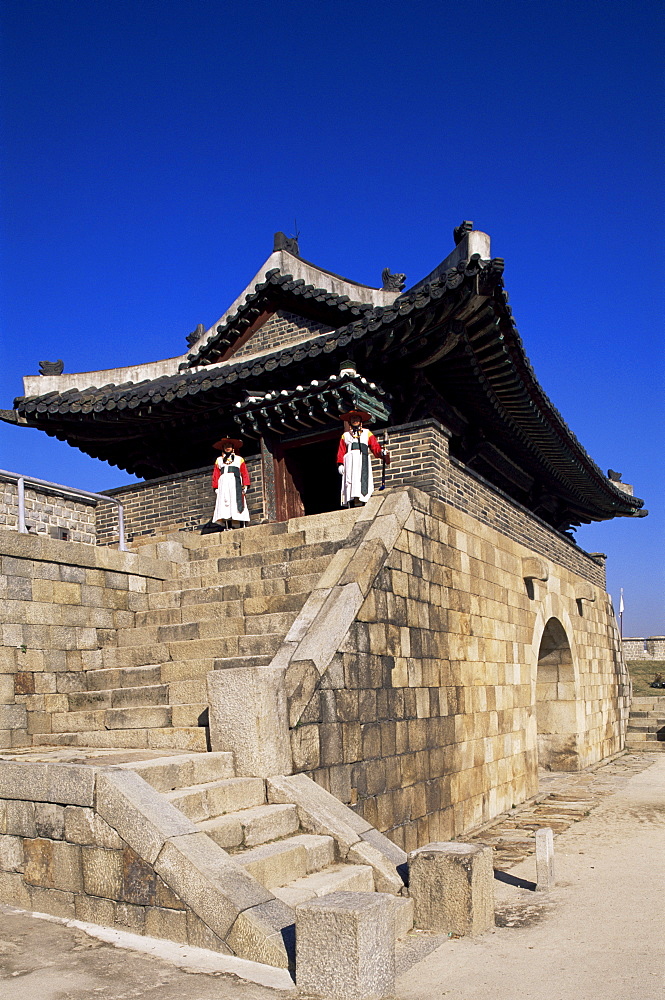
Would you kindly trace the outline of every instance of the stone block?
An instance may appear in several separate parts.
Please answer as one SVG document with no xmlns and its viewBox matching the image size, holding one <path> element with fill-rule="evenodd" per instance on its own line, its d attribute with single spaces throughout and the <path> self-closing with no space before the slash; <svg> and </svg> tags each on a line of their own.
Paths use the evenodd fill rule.
<svg viewBox="0 0 665 1000">
<path fill-rule="evenodd" d="M 4 872 L 22 872 L 24 867 L 23 848 L 23 842 L 21 837 L 5 835 L 0 835 L 0 870 Z"/>
<path fill-rule="evenodd" d="M 462 936 L 480 934 L 494 925 L 494 898 L 492 850 L 489 846 L 451 842 L 438 842 L 416 849 L 409 854 L 409 892 L 414 901 L 414 923 L 417 928 L 442 933 L 451 933 Z"/>
<path fill-rule="evenodd" d="M 339 1000 L 375 1000 L 393 995 L 395 983 L 394 940 L 394 920 L 392 903 L 383 895 L 371 893 L 340 892 L 296 906 L 296 983 L 300 990 Z"/>
<path fill-rule="evenodd" d="M 32 838 L 36 837 L 35 816 L 35 807 L 33 802 L 22 800 L 8 800 L 5 805 L 4 832 L 11 835 Z"/>
<path fill-rule="evenodd" d="M 0 705 L 0 729 L 14 730 L 27 728 L 27 713 L 24 705 Z"/>
<path fill-rule="evenodd" d="M 114 904 L 114 924 L 119 927 L 132 933 L 141 934 L 145 934 L 145 914 L 146 908 L 143 906 L 129 904 L 125 902 L 118 902 Z"/>
<path fill-rule="evenodd" d="M 536 853 L 536 879 L 538 891 L 548 891 L 553 888 L 555 883 L 554 866 L 554 852 L 553 829 L 545 827 L 535 831 Z"/>
<path fill-rule="evenodd" d="M 35 828 L 37 837 L 62 840 L 64 836 L 64 807 L 55 803 L 45 802 L 37 802 L 35 805 Z"/>
<path fill-rule="evenodd" d="M 0 902 L 26 910 L 31 909 L 31 904 L 30 889 L 25 883 L 21 874 L 17 873 L 0 871 Z"/>
<path fill-rule="evenodd" d="M 204 833 L 195 832 L 188 835 L 174 837 L 165 844 L 155 864 L 155 870 L 169 887 L 217 934 L 225 940 L 240 911 L 272 899 L 271 893 L 250 876 Z"/>
<path fill-rule="evenodd" d="M 139 856 L 149 863 L 154 863 L 166 841 L 172 837 L 178 837 L 195 832 L 197 827 L 133 771 L 108 769 L 99 771 L 97 777 L 96 807 L 99 814 Z"/>
<path fill-rule="evenodd" d="M 293 928 L 295 917 L 293 909 L 276 898 L 243 911 L 238 916 L 228 936 L 228 943 L 239 957 L 281 968 L 287 968 L 294 965 L 293 944 Z"/>
<path fill-rule="evenodd" d="M 89 895 L 102 897 L 112 900 L 120 899 L 123 873 L 122 852 L 93 847 L 82 847 L 81 852 L 84 888 Z"/>
<path fill-rule="evenodd" d="M 72 892 L 83 892 L 83 881 L 80 848 L 62 841 L 55 841 L 42 838 L 24 839 L 24 880 L 32 885 Z"/>
<path fill-rule="evenodd" d="M 145 934 L 151 936 L 185 944 L 188 944 L 187 917 L 185 910 L 175 910 L 157 907 L 147 907 L 145 913 Z"/>
<path fill-rule="evenodd" d="M 291 774 L 292 766 L 288 724 L 288 709 L 283 669 L 268 667 L 243 667 L 213 671 L 208 674 L 208 689 L 211 745 L 214 751 L 233 752 L 237 775 L 264 777 L 273 774 Z"/>
<path fill-rule="evenodd" d="M 67 919 L 75 919 L 75 894 L 71 892 L 33 886 L 30 889 L 30 904 L 29 909 L 39 913 L 44 913 Z"/>
<path fill-rule="evenodd" d="M 76 894 L 74 899 L 75 911 L 75 916 L 77 920 L 104 926 L 113 926 L 115 911 L 114 903 L 108 899 L 82 894 Z"/>
<path fill-rule="evenodd" d="M 332 837 L 312 834 L 301 834 L 289 839 L 292 844 L 299 844 L 303 846 L 306 852 L 307 874 L 322 870 L 335 862 L 335 844 Z"/>
<path fill-rule="evenodd" d="M 66 806 L 64 812 L 64 836 L 67 841 L 82 845 L 92 845 L 109 849 L 121 849 L 124 845 L 122 838 L 97 814 L 93 810 L 86 807 Z"/>
</svg>

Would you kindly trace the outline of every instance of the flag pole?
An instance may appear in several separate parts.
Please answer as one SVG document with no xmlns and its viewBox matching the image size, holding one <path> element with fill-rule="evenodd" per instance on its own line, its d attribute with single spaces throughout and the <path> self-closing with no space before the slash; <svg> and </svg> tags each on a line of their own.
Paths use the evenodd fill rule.
<svg viewBox="0 0 665 1000">
<path fill-rule="evenodd" d="M 623 588 L 621 588 L 620 593 L 619 617 L 620 633 L 620 638 L 622 642 L 623 636 L 623 617 L 624 609 L 623 592 Z"/>
</svg>

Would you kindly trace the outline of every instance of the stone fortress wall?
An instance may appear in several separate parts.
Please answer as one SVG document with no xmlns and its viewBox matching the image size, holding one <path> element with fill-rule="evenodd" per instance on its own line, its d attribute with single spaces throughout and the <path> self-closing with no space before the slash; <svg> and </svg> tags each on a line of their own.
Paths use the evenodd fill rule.
<svg viewBox="0 0 665 1000">
<path fill-rule="evenodd" d="M 626 660 L 630 661 L 649 660 L 665 660 L 665 636 L 652 636 L 647 638 L 623 638 L 622 643 L 623 652 Z"/>
</svg>

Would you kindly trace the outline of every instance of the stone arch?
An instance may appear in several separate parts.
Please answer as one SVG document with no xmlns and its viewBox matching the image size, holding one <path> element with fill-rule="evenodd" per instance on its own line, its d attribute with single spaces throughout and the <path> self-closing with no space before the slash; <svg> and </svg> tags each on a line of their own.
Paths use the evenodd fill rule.
<svg viewBox="0 0 665 1000">
<path fill-rule="evenodd" d="M 572 635 L 570 619 L 560 606 L 560 602 L 550 599 L 541 610 L 536 625 L 533 644 L 534 666 L 532 689 L 535 727 L 535 737 L 540 765 L 552 770 L 574 771 L 580 768 L 579 739 L 583 727 L 582 708 L 579 687 L 579 673 Z"/>
</svg>

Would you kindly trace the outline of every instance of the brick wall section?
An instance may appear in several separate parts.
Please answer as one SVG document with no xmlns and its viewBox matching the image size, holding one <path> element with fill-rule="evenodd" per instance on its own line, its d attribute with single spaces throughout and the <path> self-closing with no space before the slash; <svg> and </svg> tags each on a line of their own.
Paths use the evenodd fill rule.
<svg viewBox="0 0 665 1000">
<path fill-rule="evenodd" d="M 75 498 L 56 489 L 25 486 L 25 512 L 26 524 L 32 533 L 53 536 L 57 529 L 64 529 L 72 541 L 95 544 L 95 508 L 97 501 L 86 498 Z M 16 481 L 0 480 L 0 527 L 18 530 L 18 495 Z"/>
<path fill-rule="evenodd" d="M 279 309 L 257 330 L 243 346 L 232 355 L 234 360 L 248 357 L 266 351 L 274 351 L 294 343 L 310 339 L 313 335 L 330 331 L 331 327 L 321 323 L 296 315 L 284 310 Z"/>
<path fill-rule="evenodd" d="M 196 531 L 211 520 L 214 511 L 215 495 L 211 486 L 212 466 L 105 491 L 116 498 L 124 505 L 126 534 L 129 541 L 148 536 L 156 536 L 172 531 Z M 250 455 L 245 458 L 252 484 L 246 496 L 251 519 L 255 523 L 263 517 L 263 487 L 260 455 Z M 115 504 L 100 501 L 97 511 L 97 544 L 107 545 L 117 541 L 117 509 Z"/>
<path fill-rule="evenodd" d="M 408 851 L 427 842 L 455 839 L 537 792 L 539 754 L 550 750 L 552 739 L 534 704 L 540 640 L 546 624 L 553 616 L 561 622 L 573 650 L 576 680 L 557 693 L 569 715 L 554 736 L 559 751 L 580 768 L 621 750 L 629 706 L 630 688 L 609 598 L 599 586 L 594 588 L 595 601 L 577 602 L 579 576 L 549 562 L 550 578 L 528 592 L 522 576 L 522 561 L 531 550 L 466 513 L 438 501 L 412 494 L 416 506 L 333 662 L 292 734 L 295 764 Z"/>
<path fill-rule="evenodd" d="M 552 560 L 605 589 L 605 567 L 603 558 L 590 556 L 574 543 L 502 491 L 449 455 L 448 448 L 448 434 L 444 427 L 433 419 L 390 428 L 389 445 L 391 460 L 386 477 L 386 486 L 412 485 L 491 526 L 515 541 L 528 546 L 536 553 Z M 376 476 L 378 462 L 373 468 Z"/>
</svg>

